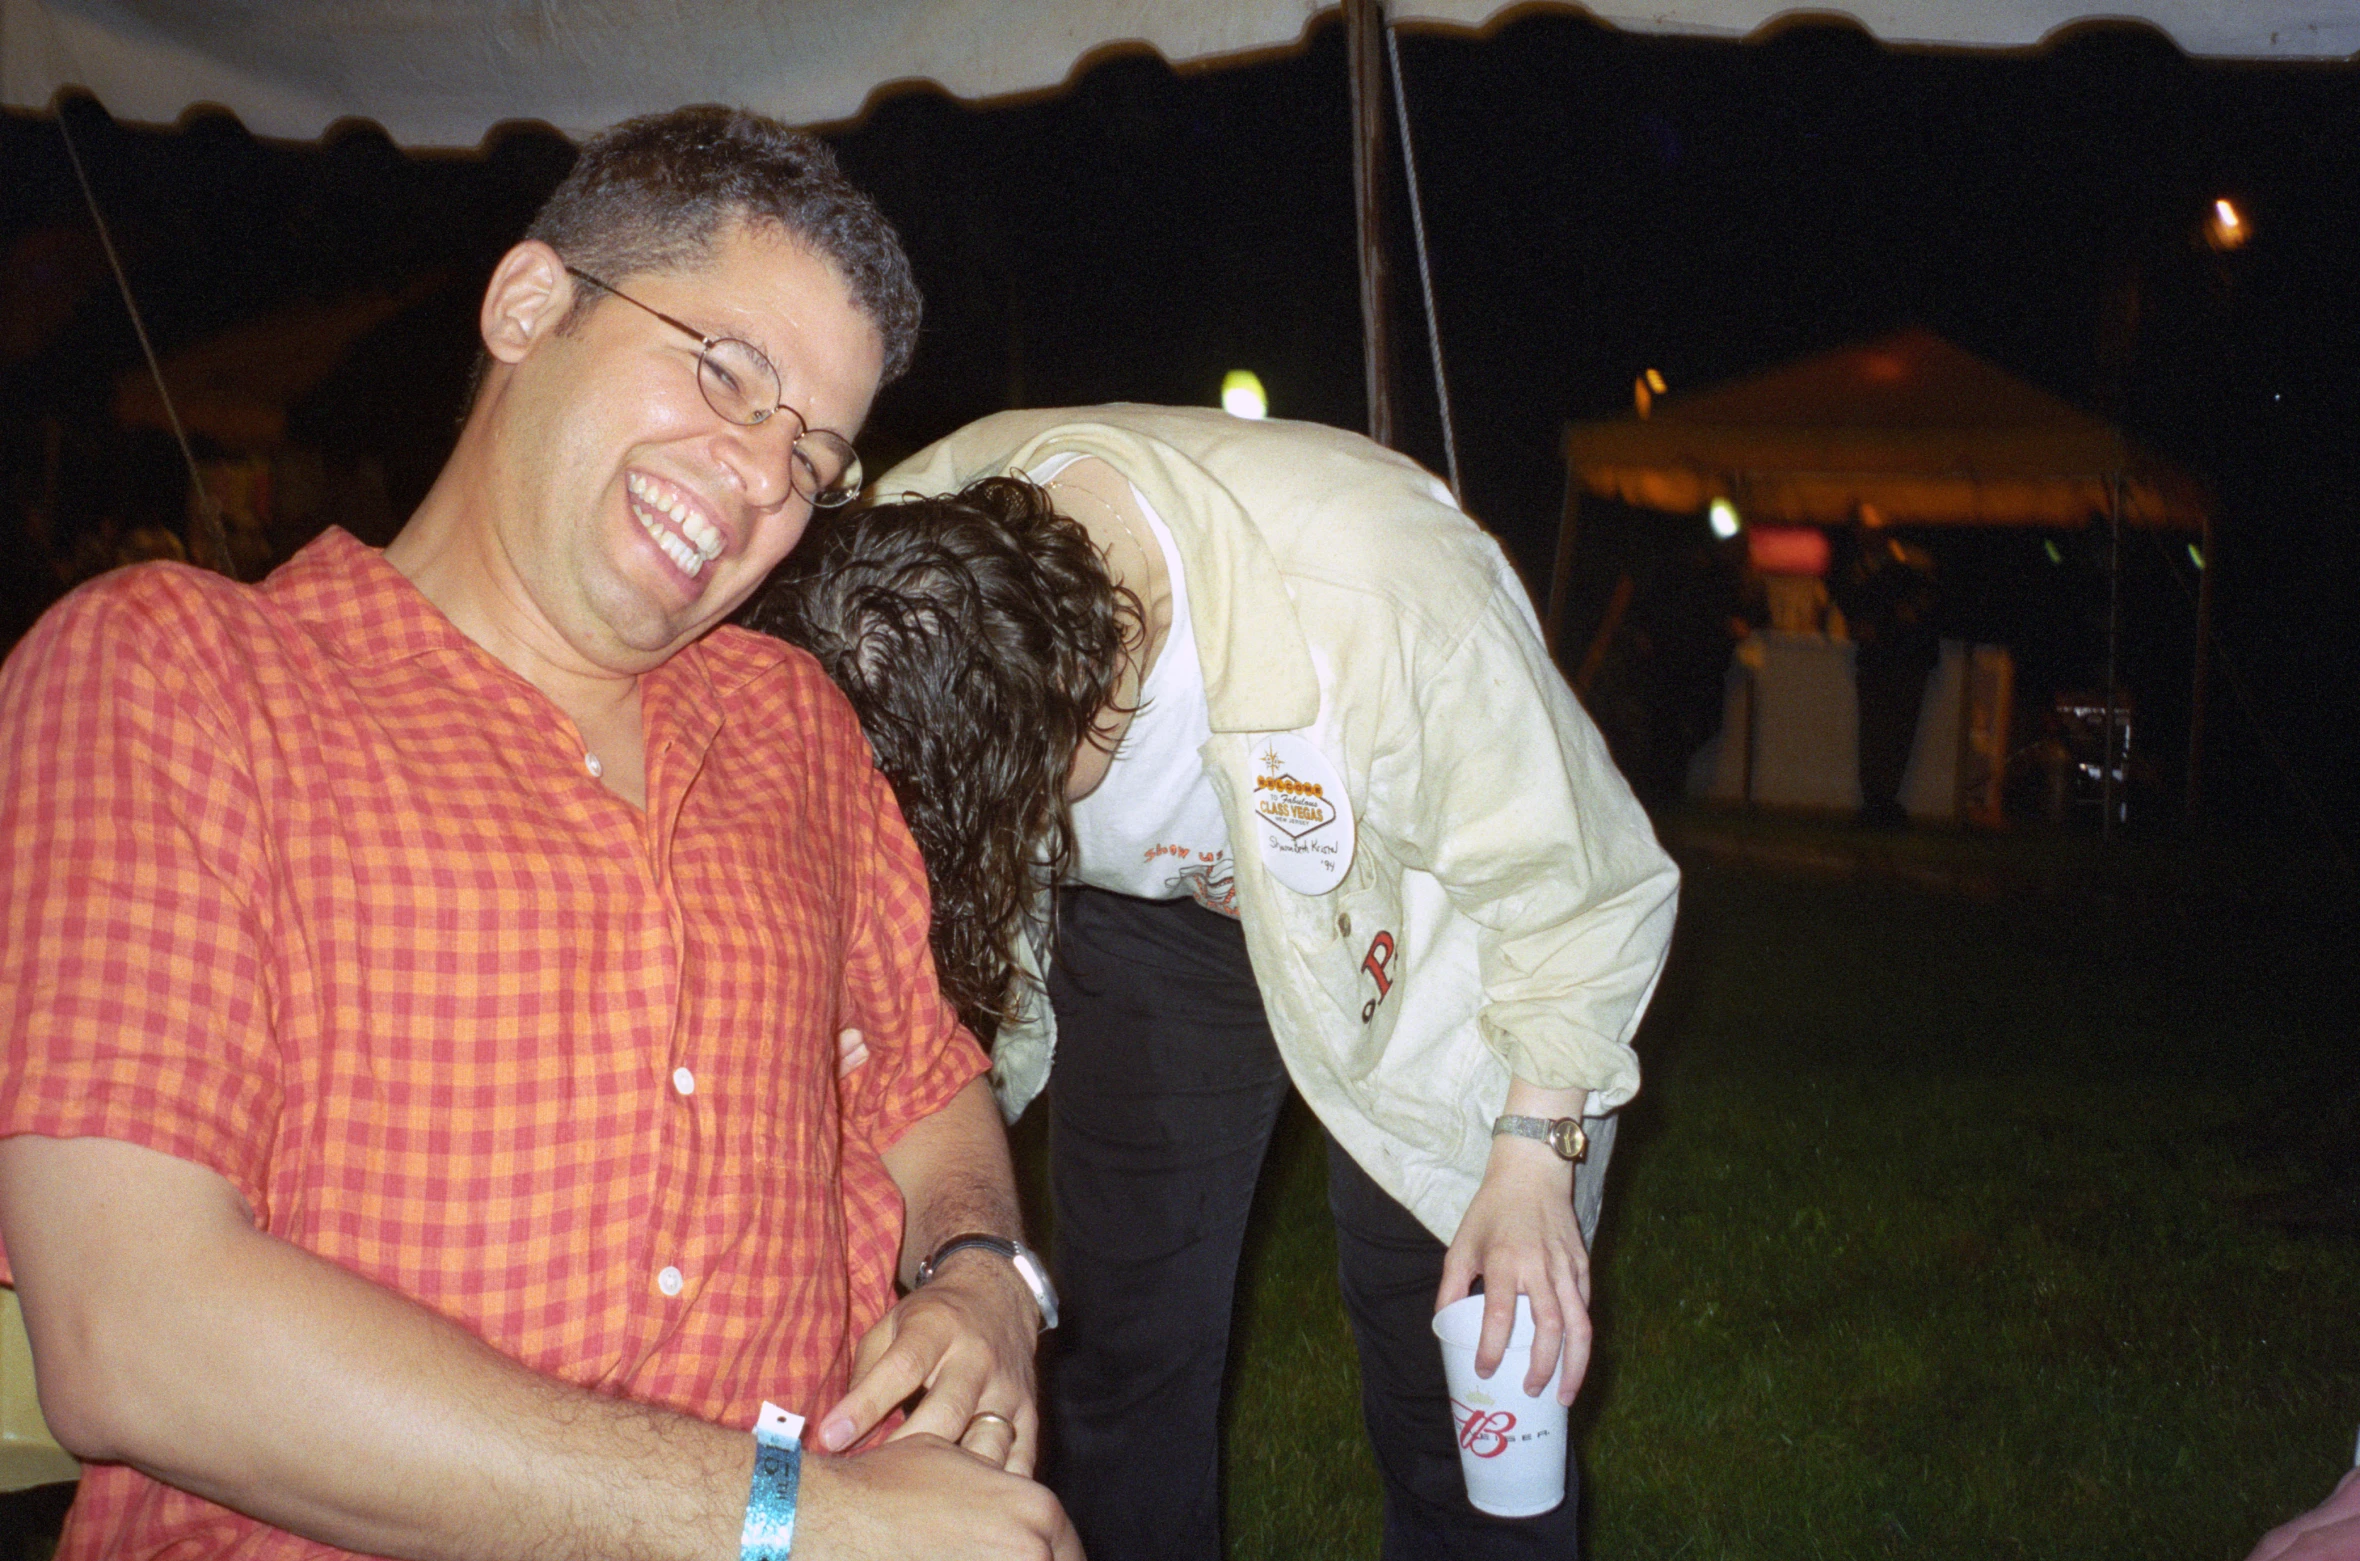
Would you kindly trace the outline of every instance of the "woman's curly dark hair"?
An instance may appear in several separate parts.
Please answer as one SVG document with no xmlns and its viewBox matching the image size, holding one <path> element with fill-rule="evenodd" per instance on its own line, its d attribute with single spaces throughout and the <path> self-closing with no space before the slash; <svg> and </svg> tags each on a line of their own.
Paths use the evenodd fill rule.
<svg viewBox="0 0 2360 1561">
<path fill-rule="evenodd" d="M 1111 580 L 1102 557 L 1081 525 L 1057 513 L 1039 487 L 1015 478 L 987 478 L 948 496 L 869 507 L 839 518 L 796 555 L 798 564 L 759 598 L 746 622 L 811 651 L 850 699 L 925 859 L 933 898 L 932 945 L 943 990 L 972 1029 L 988 1042 L 1023 1003 L 1011 949 L 1036 909 L 1039 888 L 1069 864 L 1071 816 L 1064 790 L 1075 754 L 1117 694 L 1126 660 L 1143 642 L 1138 598 Z"/>
</svg>

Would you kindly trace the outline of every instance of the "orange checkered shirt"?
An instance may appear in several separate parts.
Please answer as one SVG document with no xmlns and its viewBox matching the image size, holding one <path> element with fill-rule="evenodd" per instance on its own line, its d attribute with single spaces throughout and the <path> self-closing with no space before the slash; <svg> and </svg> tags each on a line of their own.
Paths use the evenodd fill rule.
<svg viewBox="0 0 2360 1561">
<path fill-rule="evenodd" d="M 940 999 L 928 950 L 924 869 L 847 705 L 804 652 L 721 628 L 643 680 L 648 807 L 638 814 L 591 777 L 575 730 L 548 700 L 459 632 L 378 554 L 332 531 L 256 588 L 169 564 L 124 570 L 80 590 L 42 620 L 0 677 L 0 1132 L 123 1139 L 208 1166 L 237 1186 L 268 1231 L 435 1308 L 531 1368 L 585 1387 L 748 1426 L 764 1396 L 813 1414 L 846 1386 L 852 1343 L 891 1302 L 902 1209 L 879 1152 L 983 1070 L 986 1060 Z M 320 1548 L 117 1466 L 87 1473 L 61 1555 L 316 1556 Z M 834 1035 L 846 1023 L 864 1030 L 872 1058 L 838 1093 Z"/>
</svg>

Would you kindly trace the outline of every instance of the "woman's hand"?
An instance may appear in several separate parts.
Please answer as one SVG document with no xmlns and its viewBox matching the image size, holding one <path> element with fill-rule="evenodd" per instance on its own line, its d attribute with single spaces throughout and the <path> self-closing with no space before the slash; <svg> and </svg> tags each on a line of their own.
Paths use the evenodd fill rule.
<svg viewBox="0 0 2360 1561">
<path fill-rule="evenodd" d="M 1447 1250 L 1436 1311 L 1468 1295 L 1478 1273 L 1484 1280 L 1485 1309 L 1476 1358 L 1477 1374 L 1487 1377 L 1497 1369 L 1512 1333 L 1517 1295 L 1528 1297 L 1536 1327 L 1524 1392 L 1538 1394 L 1556 1374 L 1560 1401 L 1570 1406 L 1586 1373 L 1591 1347 L 1589 1258 L 1572 1205 L 1573 1166 L 1545 1142 L 1504 1134 L 1494 1138 L 1485 1175 Z M 1544 1090 L 1515 1079 L 1507 1101 L 1508 1113 L 1548 1118 L 1581 1116 L 1588 1092 Z"/>
</svg>

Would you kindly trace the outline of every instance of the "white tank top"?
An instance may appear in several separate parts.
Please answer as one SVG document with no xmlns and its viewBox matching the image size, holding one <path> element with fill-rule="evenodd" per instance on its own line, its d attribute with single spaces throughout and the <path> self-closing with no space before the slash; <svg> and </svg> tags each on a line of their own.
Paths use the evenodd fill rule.
<svg viewBox="0 0 2360 1561">
<path fill-rule="evenodd" d="M 1140 691 L 1141 707 L 1133 717 L 1100 786 L 1072 807 L 1075 853 L 1074 882 L 1146 899 L 1192 898 L 1207 908 L 1234 917 L 1238 915 L 1228 828 L 1198 752 L 1211 736 L 1206 692 L 1194 634 L 1186 579 L 1173 536 L 1135 485 L 1130 491 L 1162 554 L 1170 583 L 1172 618 L 1165 644 Z M 1035 482 L 1047 482 L 1069 462 L 1057 462 L 1031 474 Z"/>
</svg>

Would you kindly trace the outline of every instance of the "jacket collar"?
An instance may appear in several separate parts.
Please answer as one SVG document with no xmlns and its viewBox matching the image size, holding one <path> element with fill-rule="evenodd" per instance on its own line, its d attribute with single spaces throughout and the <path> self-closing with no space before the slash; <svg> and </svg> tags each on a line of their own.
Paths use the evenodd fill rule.
<svg viewBox="0 0 2360 1561">
<path fill-rule="evenodd" d="M 1289 731 L 1311 725 L 1319 717 L 1320 691 L 1312 657 L 1275 556 L 1246 509 L 1224 485 L 1173 446 L 1148 435 L 1105 423 L 1085 420 L 1061 424 L 1029 440 L 1001 469 L 1026 472 L 1063 452 L 1099 456 L 1124 474 L 1147 498 L 1171 531 L 1182 558 L 1212 729 L 1217 732 Z"/>
</svg>

